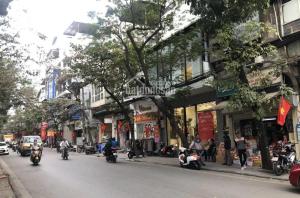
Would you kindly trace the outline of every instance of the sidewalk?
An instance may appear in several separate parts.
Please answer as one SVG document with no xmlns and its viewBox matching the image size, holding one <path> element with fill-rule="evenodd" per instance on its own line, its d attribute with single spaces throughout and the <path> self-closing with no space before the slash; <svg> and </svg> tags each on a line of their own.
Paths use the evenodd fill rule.
<svg viewBox="0 0 300 198">
<path fill-rule="evenodd" d="M 288 181 L 288 174 L 285 174 L 281 176 L 276 176 L 272 171 L 264 170 L 260 168 L 256 167 L 248 167 L 244 170 L 241 170 L 239 165 L 237 165 L 227 166 L 216 163 L 210 162 L 205 162 L 207 166 L 202 166 L 202 170 L 212 171 L 219 172 L 235 174 L 248 176 L 252 176 L 262 178 L 278 180 L 284 181 Z M 143 158 L 134 158 L 131 160 L 129 160 L 126 154 L 120 153 L 118 154 L 120 159 L 127 159 L 128 161 L 139 162 L 164 165 L 170 166 L 179 167 L 178 160 L 177 158 L 158 157 L 154 156 L 150 156 Z"/>
<path fill-rule="evenodd" d="M 11 187 L 9 182 L 9 178 L 8 175 L 5 174 L 2 167 L 1 166 L 1 162 L 0 164 L 0 192 L 1 198 L 15 198 L 14 192 L 13 191 Z"/>
</svg>

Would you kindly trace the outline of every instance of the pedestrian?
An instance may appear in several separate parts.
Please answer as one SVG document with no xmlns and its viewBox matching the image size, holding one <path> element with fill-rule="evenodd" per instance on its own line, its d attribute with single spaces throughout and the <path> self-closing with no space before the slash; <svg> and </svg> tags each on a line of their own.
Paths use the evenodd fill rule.
<svg viewBox="0 0 300 198">
<path fill-rule="evenodd" d="M 224 132 L 224 146 L 225 152 L 224 161 L 223 165 L 226 165 L 231 166 L 232 165 L 231 150 L 231 140 L 229 136 L 229 132 L 230 131 L 226 130 Z"/>
<path fill-rule="evenodd" d="M 242 138 L 241 134 L 238 131 L 236 134 L 235 142 L 236 150 L 238 154 L 240 161 L 241 166 L 241 170 L 244 170 L 246 168 L 247 162 L 246 143 L 247 145 L 246 140 L 243 136 Z"/>
<path fill-rule="evenodd" d="M 216 146 L 215 141 L 212 137 L 210 140 L 209 138 L 209 146 L 207 150 L 208 159 L 213 162 L 216 162 Z"/>
<path fill-rule="evenodd" d="M 201 143 L 201 141 L 198 134 L 197 133 L 194 139 L 191 144 L 190 143 L 189 149 L 193 149 L 196 150 L 197 154 L 199 155 L 201 164 L 204 166 L 205 166 L 205 164 L 202 159 L 203 151 L 204 151 L 203 147 Z"/>
</svg>

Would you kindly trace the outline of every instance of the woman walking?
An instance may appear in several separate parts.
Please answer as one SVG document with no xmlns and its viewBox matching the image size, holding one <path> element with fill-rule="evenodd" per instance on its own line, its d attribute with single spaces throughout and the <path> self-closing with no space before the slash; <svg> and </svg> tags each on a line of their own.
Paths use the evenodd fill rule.
<svg viewBox="0 0 300 198">
<path fill-rule="evenodd" d="M 241 170 L 244 170 L 245 169 L 247 164 L 246 162 L 247 162 L 246 145 L 246 141 L 244 137 L 243 136 L 242 138 L 240 133 L 236 133 L 235 144 L 236 148 L 240 161 L 241 166 Z"/>
</svg>

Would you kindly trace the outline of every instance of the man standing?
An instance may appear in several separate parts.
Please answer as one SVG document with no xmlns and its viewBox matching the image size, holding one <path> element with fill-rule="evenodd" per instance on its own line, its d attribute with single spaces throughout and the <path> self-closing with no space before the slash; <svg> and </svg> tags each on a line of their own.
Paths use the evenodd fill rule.
<svg viewBox="0 0 300 198">
<path fill-rule="evenodd" d="M 231 152 L 231 140 L 229 136 L 229 132 L 227 130 L 225 131 L 224 132 L 224 142 L 225 154 L 224 161 L 223 165 L 226 165 L 231 166 L 232 165 Z"/>
</svg>

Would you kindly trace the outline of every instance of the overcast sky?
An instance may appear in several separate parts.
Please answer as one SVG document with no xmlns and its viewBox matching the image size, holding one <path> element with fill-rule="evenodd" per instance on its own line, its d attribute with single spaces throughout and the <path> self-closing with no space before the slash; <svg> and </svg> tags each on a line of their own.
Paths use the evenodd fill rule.
<svg viewBox="0 0 300 198">
<path fill-rule="evenodd" d="M 23 46 L 32 46 L 29 47 L 31 55 L 34 56 L 41 50 L 36 47 L 38 46 L 47 51 L 51 45 L 52 40 L 56 36 L 61 36 L 62 34 L 73 21 L 87 22 L 91 22 L 91 20 L 87 15 L 88 11 L 105 12 L 107 0 L 14 0 L 10 3 L 10 7 L 8 16 L 10 19 L 10 25 L 14 32 L 18 32 L 20 36 L 19 40 Z M 44 67 L 41 65 L 37 65 L 29 61 L 28 66 L 31 70 L 40 72 L 40 76 L 33 80 L 34 85 L 38 85 L 44 76 Z M 46 36 L 46 40 L 43 40 L 38 37 L 39 33 L 40 33 Z"/>
</svg>

